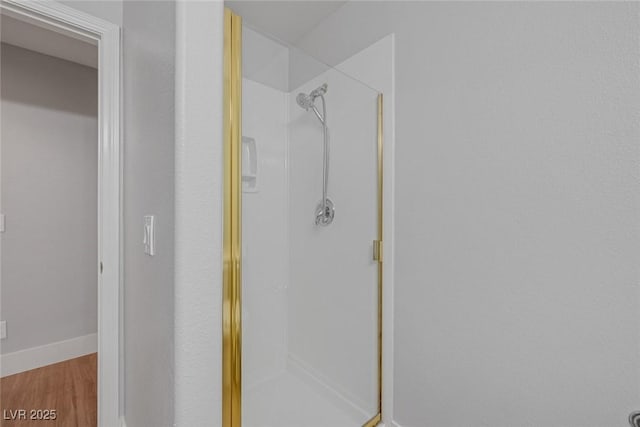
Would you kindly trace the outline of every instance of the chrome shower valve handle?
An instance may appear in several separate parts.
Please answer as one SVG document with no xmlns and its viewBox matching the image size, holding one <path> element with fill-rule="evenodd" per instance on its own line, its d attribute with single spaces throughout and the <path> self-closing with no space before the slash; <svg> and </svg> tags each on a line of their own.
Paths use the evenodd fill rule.
<svg viewBox="0 0 640 427">
<path fill-rule="evenodd" d="M 335 215 L 335 211 L 334 204 L 329 198 L 325 198 L 325 203 L 320 202 L 316 208 L 316 214 L 315 225 L 326 226 L 330 225 L 333 221 Z"/>
</svg>

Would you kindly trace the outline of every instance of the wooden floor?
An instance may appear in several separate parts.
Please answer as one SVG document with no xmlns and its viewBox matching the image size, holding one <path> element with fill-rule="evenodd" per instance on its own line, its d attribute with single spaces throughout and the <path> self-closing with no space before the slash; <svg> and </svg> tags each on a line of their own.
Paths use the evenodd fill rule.
<svg viewBox="0 0 640 427">
<path fill-rule="evenodd" d="M 97 354 L 89 355 L 17 374 L 0 379 L 0 427 L 97 427 Z M 56 420 L 37 419 L 47 416 L 47 410 L 55 410 Z M 17 410 L 25 409 L 25 419 L 10 419 L 22 417 Z"/>
</svg>

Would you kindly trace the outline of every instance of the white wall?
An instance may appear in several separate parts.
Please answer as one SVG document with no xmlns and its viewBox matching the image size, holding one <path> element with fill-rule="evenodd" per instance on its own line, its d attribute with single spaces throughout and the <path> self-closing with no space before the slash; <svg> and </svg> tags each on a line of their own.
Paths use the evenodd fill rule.
<svg viewBox="0 0 640 427">
<path fill-rule="evenodd" d="M 300 46 L 334 65 L 387 33 L 396 33 L 396 145 L 395 420 L 403 426 L 511 426 L 517 424 L 548 427 L 624 425 L 629 412 L 638 408 L 640 371 L 637 352 L 638 326 L 638 173 L 638 112 L 640 105 L 638 62 L 638 5 L 621 3 L 479 3 L 349 2 L 310 33 Z"/>
<path fill-rule="evenodd" d="M 1 234 L 3 247 L 1 264 L 2 302 L 0 319 L 7 321 L 8 339 L 1 341 L 3 354 L 97 333 L 97 162 L 98 158 L 97 99 L 97 70 L 9 45 L 1 44 L 1 151 L 2 171 L 1 182 L 2 212 L 6 214 L 7 227 L 5 233 Z"/>
<path fill-rule="evenodd" d="M 221 334 L 222 312 L 222 180 L 223 161 L 222 144 L 222 109 L 223 3 L 215 1 L 203 2 L 179 1 L 176 5 L 176 89 L 175 203 L 175 424 L 180 427 L 203 426 L 221 426 L 221 360 L 222 338 Z"/>
<path fill-rule="evenodd" d="M 149 426 L 172 426 L 174 417 L 174 279 L 174 136 L 175 3 L 160 1 L 126 1 L 123 8 L 124 42 L 124 72 L 123 76 L 124 118 L 124 318 L 125 382 L 125 415 L 128 427 Z M 155 236 L 156 252 L 153 257 L 144 254 L 142 241 L 143 215 L 155 215 Z"/>
</svg>

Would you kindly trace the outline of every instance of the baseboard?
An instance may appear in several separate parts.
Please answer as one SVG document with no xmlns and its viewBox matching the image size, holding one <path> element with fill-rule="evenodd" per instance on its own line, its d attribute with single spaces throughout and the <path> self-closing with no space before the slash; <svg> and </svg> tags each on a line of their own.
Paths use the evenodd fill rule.
<svg viewBox="0 0 640 427">
<path fill-rule="evenodd" d="M 369 416 L 368 412 L 362 409 L 363 406 L 348 396 L 337 386 L 324 377 L 303 361 L 293 354 L 288 354 L 287 367 L 290 372 L 312 387 L 324 397 L 332 402 L 336 406 L 341 408 L 345 411 L 354 414 L 355 417 L 359 417 L 365 419 Z"/>
<path fill-rule="evenodd" d="M 87 335 L 63 341 L 56 342 L 15 352 L 0 355 L 0 377 L 4 377 L 37 368 L 71 359 L 93 353 L 97 352 L 97 333 Z"/>
</svg>

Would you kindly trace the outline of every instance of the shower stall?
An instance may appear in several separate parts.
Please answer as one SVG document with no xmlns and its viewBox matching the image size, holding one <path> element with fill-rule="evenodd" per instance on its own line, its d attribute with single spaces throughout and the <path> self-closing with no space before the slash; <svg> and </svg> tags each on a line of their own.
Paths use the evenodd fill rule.
<svg viewBox="0 0 640 427">
<path fill-rule="evenodd" d="M 225 19 L 225 257 L 223 323 L 223 427 L 356 427 L 377 425 L 381 418 L 382 316 L 382 93 L 346 73 L 340 66 L 330 67 L 291 46 L 256 30 L 227 8 Z"/>
</svg>

